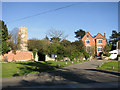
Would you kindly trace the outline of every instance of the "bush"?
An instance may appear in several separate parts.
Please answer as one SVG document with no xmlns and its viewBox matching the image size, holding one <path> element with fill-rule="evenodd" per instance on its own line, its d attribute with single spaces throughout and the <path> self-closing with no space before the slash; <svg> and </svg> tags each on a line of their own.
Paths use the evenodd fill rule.
<svg viewBox="0 0 120 90">
<path fill-rule="evenodd" d="M 81 59 L 80 58 L 82 54 L 81 52 L 73 52 L 71 56 L 69 57 L 72 61 L 75 57 L 77 59 Z"/>
<path fill-rule="evenodd" d="M 79 59 L 82 60 L 83 60 L 84 56 L 84 54 L 82 52 Z"/>
<path fill-rule="evenodd" d="M 35 57 L 38 51 L 39 50 L 35 49 L 33 51 L 33 56 L 35 60 Z"/>
<path fill-rule="evenodd" d="M 104 54 L 107 54 L 109 56 L 109 54 L 108 54 L 111 50 L 112 46 L 112 44 L 108 44 L 108 42 L 104 48 Z"/>
<path fill-rule="evenodd" d="M 106 54 L 103 55 L 109 57 L 110 57 L 111 54 L 110 53 L 106 53 Z"/>
<path fill-rule="evenodd" d="M 59 55 L 54 59 L 60 60 L 64 58 L 63 56 Z"/>
<path fill-rule="evenodd" d="M 86 59 L 88 59 L 90 57 L 89 53 L 85 52 L 83 53 Z"/>
</svg>

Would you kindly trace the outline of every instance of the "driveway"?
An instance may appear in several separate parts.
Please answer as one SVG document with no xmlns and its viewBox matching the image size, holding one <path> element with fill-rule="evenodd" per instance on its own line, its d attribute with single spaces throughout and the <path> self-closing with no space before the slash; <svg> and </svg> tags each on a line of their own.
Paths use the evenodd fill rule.
<svg viewBox="0 0 120 90">
<path fill-rule="evenodd" d="M 22 76 L 16 77 L 3 78 L 2 84 L 3 86 L 3 88 L 10 87 L 10 88 L 12 87 L 16 88 L 15 87 L 25 88 L 23 87 L 41 88 L 47 87 L 50 88 L 61 88 L 59 87 L 68 88 L 82 88 L 89 87 L 87 88 L 94 87 L 98 87 L 100 88 L 105 87 L 109 88 L 110 87 L 118 87 L 118 74 L 120 73 L 107 71 L 102 70 L 98 70 L 95 68 L 105 62 L 109 62 L 108 61 L 96 60 L 91 60 L 91 61 L 80 63 L 72 65 L 52 71 L 39 73 L 35 74 L 31 74 Z"/>
</svg>

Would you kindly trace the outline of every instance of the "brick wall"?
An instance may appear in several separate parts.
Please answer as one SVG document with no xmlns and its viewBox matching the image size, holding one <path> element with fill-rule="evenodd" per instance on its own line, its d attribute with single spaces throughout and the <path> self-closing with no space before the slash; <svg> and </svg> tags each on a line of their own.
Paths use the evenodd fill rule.
<svg viewBox="0 0 120 90">
<path fill-rule="evenodd" d="M 7 59 L 9 61 L 7 62 L 16 61 L 27 61 L 33 59 L 33 53 L 29 51 L 16 51 L 16 53 L 14 53 L 11 51 L 9 52 L 7 53 L 9 54 L 5 54 L 1 56 L 1 59 L 5 59 L 3 60 Z"/>
</svg>

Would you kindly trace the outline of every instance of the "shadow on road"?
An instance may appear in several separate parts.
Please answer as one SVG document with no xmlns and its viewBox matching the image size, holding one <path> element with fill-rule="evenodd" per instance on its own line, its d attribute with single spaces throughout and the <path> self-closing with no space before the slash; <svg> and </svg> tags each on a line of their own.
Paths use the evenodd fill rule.
<svg viewBox="0 0 120 90">
<path fill-rule="evenodd" d="M 45 85 L 47 86 L 54 85 L 58 85 L 73 84 L 77 84 L 75 83 L 79 84 L 82 83 L 80 84 L 95 83 L 102 83 L 98 81 L 97 81 L 94 79 L 89 79 L 87 76 L 89 76 L 89 72 L 87 75 L 86 77 L 86 74 L 87 73 L 81 73 L 79 72 L 84 72 L 79 69 L 75 68 L 74 69 L 73 71 L 70 69 L 61 68 L 57 70 L 54 69 L 59 67 L 54 66 L 56 67 L 53 66 L 53 67 L 49 64 L 51 63 L 47 63 L 33 62 L 35 63 L 31 62 L 33 63 L 29 62 L 31 63 L 21 63 L 21 64 L 26 66 L 23 68 L 19 68 L 22 72 L 27 73 L 31 72 L 32 71 L 36 71 L 36 70 L 40 72 L 37 75 L 36 73 L 36 77 L 38 78 L 31 80 L 22 79 L 20 82 L 16 82 L 19 84 L 15 85 L 5 85 L 4 88 L 9 88 L 20 87 L 24 87 L 39 86 Z M 92 69 L 85 69 L 86 71 L 90 70 L 88 71 L 96 71 L 94 72 L 98 71 L 97 72 L 107 73 L 115 75 L 120 75 L 119 73 L 115 72 L 106 71 L 102 70 Z M 48 72 L 44 72 L 46 73 L 48 74 L 47 78 L 48 77 L 47 79 L 46 76 L 43 76 L 41 79 L 40 75 L 41 76 L 42 69 L 44 71 L 44 69 Z M 31 78 L 28 74 L 27 78 Z M 35 69 L 33 68 L 30 67 L 35 67 Z M 93 75 L 92 75 L 93 77 L 95 76 Z M 51 70 L 53 71 L 50 71 Z M 78 72 L 80 73 L 77 73 Z M 47 80 L 48 79 L 50 80 Z"/>
<path fill-rule="evenodd" d="M 112 74 L 115 75 L 120 76 L 120 72 L 115 72 L 103 70 L 95 69 L 84 69 L 87 70 L 92 71 L 96 71 L 104 73 Z"/>
<path fill-rule="evenodd" d="M 32 63 L 20 63 L 26 65 L 26 67 L 22 68 L 18 68 L 21 70 L 23 71 L 21 72 L 28 73 L 31 71 L 36 71 L 35 69 L 31 68 L 30 67 L 30 66 L 34 66 L 39 70 L 36 70 L 40 72 L 37 74 L 35 75 L 37 75 L 37 79 L 33 80 L 26 80 L 22 79 L 17 86 L 15 85 L 9 86 L 11 85 L 5 85 L 4 88 L 10 88 L 17 87 L 32 86 L 36 86 L 40 85 L 38 86 L 45 85 L 63 85 L 73 83 L 85 83 L 83 84 L 88 83 L 100 83 L 100 82 L 93 80 L 92 80 L 88 78 L 87 78 L 85 74 L 79 74 L 75 73 L 79 70 L 76 69 L 76 72 L 71 71 L 70 69 L 66 69 L 62 68 L 58 70 L 55 70 L 53 69 L 57 67 L 52 67 L 51 68 L 50 63 L 42 64 L 43 63 L 34 62 L 34 64 Z M 45 67 L 46 68 L 47 66 L 47 70 L 50 70 L 46 72 L 50 77 L 48 78 L 52 80 L 46 80 L 49 79 L 44 76 L 42 77 L 44 78 L 40 78 L 41 72 L 41 66 Z M 28 76 L 30 75 L 28 75 L 27 78 L 32 78 Z M 52 79 L 51 77 L 52 75 Z M 53 71 L 50 71 L 51 70 Z"/>
</svg>

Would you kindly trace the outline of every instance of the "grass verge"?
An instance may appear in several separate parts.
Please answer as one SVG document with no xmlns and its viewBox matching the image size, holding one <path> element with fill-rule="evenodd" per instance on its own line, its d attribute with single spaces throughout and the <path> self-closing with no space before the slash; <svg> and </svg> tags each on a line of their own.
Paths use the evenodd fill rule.
<svg viewBox="0 0 120 90">
<path fill-rule="evenodd" d="M 54 61 L 50 61 L 44 62 L 45 61 L 31 62 L 32 61 L 24 62 L 14 62 L 2 63 L 2 78 L 11 77 L 15 76 L 26 75 L 32 73 L 38 73 L 47 71 L 54 70 L 58 68 L 68 66 L 72 64 L 76 64 L 79 63 L 84 62 L 86 61 L 82 61 L 82 60 L 78 62 L 77 61 L 73 61 L 74 62 L 72 63 L 72 61 L 57 61 L 58 62 Z"/>
<path fill-rule="evenodd" d="M 103 64 L 100 66 L 96 68 L 98 69 L 105 70 L 114 71 L 118 71 L 120 66 L 120 64 L 117 64 L 120 62 L 107 62 Z"/>
</svg>

